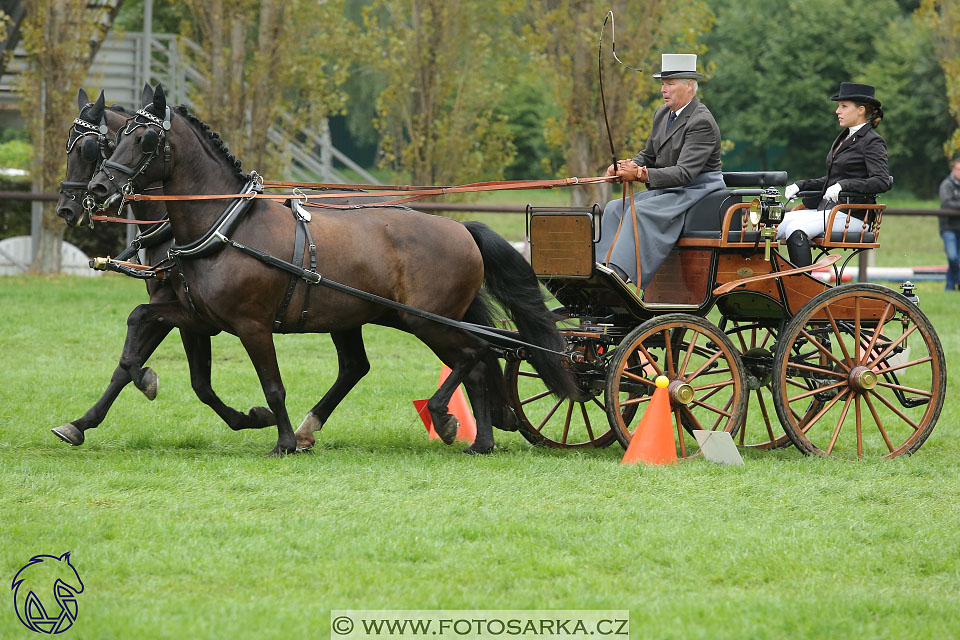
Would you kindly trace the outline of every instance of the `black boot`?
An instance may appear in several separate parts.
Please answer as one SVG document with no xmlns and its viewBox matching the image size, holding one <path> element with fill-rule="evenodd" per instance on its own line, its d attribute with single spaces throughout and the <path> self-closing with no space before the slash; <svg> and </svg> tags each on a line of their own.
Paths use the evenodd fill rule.
<svg viewBox="0 0 960 640">
<path fill-rule="evenodd" d="M 793 231 L 787 240 L 787 247 L 790 261 L 797 267 L 804 267 L 812 264 L 812 253 L 809 236 L 803 231 L 799 230 Z"/>
</svg>

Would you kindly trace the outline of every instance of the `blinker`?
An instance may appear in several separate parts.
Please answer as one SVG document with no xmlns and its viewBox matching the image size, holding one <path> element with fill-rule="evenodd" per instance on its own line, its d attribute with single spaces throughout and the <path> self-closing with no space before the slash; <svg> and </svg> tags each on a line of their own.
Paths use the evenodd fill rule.
<svg viewBox="0 0 960 640">
<path fill-rule="evenodd" d="M 140 149 L 143 154 L 150 154 L 156 152 L 159 144 L 159 135 L 154 129 L 147 128 L 143 134 L 140 141 Z"/>
<path fill-rule="evenodd" d="M 100 150 L 98 141 L 92 137 L 85 137 L 81 143 L 80 152 L 81 157 L 84 162 L 91 163 L 97 162 L 100 158 Z"/>
</svg>

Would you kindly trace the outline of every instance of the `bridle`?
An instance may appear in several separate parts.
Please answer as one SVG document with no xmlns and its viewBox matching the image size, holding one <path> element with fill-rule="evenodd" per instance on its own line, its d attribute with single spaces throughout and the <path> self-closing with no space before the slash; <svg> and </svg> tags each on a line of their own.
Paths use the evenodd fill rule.
<svg viewBox="0 0 960 640">
<path fill-rule="evenodd" d="M 167 178 L 170 170 L 171 149 L 167 141 L 167 133 L 171 127 L 171 110 L 167 105 L 163 120 L 142 108 L 126 121 L 125 126 L 117 133 L 117 145 L 123 137 L 129 135 L 141 128 L 145 129 L 140 141 L 140 150 L 142 155 L 136 166 L 132 167 L 118 163 L 110 159 L 105 159 L 99 168 L 114 185 L 118 194 L 124 196 L 132 194 L 136 186 L 135 183 L 157 157 L 161 157 L 163 164 L 163 175 L 161 181 Z M 129 176 L 122 186 L 110 169 Z M 103 204 L 108 204 L 112 199 Z"/>
<path fill-rule="evenodd" d="M 66 146 L 68 156 L 79 143 L 81 160 L 88 164 L 94 165 L 91 177 L 97 172 L 113 151 L 115 144 L 107 135 L 108 131 L 105 115 L 101 114 L 100 124 L 94 124 L 78 117 L 73 122 Z M 74 192 L 82 190 L 85 194 L 81 203 L 83 210 L 79 224 L 88 224 L 92 229 L 93 225 L 91 214 L 96 205 L 92 197 L 86 193 L 88 182 L 72 181 L 62 181 L 58 192 L 77 203 L 78 199 Z"/>
</svg>

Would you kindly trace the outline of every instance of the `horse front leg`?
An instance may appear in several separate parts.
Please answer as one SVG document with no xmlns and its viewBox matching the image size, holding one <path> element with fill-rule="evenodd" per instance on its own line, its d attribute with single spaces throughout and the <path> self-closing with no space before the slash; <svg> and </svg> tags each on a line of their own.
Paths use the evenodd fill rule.
<svg viewBox="0 0 960 640">
<path fill-rule="evenodd" d="M 296 441 L 285 405 L 285 391 L 279 369 L 272 333 L 268 325 L 245 330 L 238 330 L 237 334 L 248 354 L 259 378 L 267 403 L 277 420 L 278 442 L 269 455 L 277 455 L 296 452 Z"/>
<path fill-rule="evenodd" d="M 138 305 L 130 314 L 127 321 L 127 332 L 121 357 L 108 386 L 96 403 L 80 418 L 50 430 L 58 437 L 69 444 L 76 446 L 82 445 L 85 439 L 84 432 L 100 425 L 123 388 L 132 381 L 150 401 L 156 397 L 158 379 L 152 369 L 142 367 L 174 326 L 167 320 L 169 316 L 167 303 Z"/>
<path fill-rule="evenodd" d="M 331 414 L 343 399 L 369 371 L 370 367 L 363 342 L 362 329 L 358 327 L 347 331 L 331 332 L 331 337 L 337 351 L 339 367 L 338 376 L 334 383 L 321 399 L 308 413 L 295 433 L 298 449 L 305 450 L 310 449 L 315 443 L 315 432 L 321 429 Z"/>
<path fill-rule="evenodd" d="M 261 406 L 254 406 L 245 414 L 225 404 L 214 391 L 211 384 L 211 340 L 208 334 L 182 329 L 180 331 L 184 349 L 189 365 L 192 388 L 199 399 L 217 413 L 232 430 L 265 428 L 276 424 L 276 418 L 269 408 Z"/>
</svg>

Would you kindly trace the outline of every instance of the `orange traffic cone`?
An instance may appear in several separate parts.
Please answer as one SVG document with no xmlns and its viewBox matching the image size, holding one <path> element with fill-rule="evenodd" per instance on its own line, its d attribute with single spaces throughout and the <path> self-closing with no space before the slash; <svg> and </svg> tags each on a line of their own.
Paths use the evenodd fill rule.
<svg viewBox="0 0 960 640">
<path fill-rule="evenodd" d="M 465 397 L 462 387 L 457 387 L 448 404 L 448 411 L 457 418 L 459 425 L 456 440 L 469 443 L 473 443 L 476 437 L 476 422 Z M 421 419 L 424 423 L 427 429 L 429 439 L 435 439 L 439 438 L 434 429 L 427 405 L 428 400 L 414 400 L 413 402 Z M 438 385 L 440 387 L 451 373 L 451 369 L 443 364 Z"/>
<path fill-rule="evenodd" d="M 633 464 L 641 462 L 651 465 L 672 464 L 677 462 L 676 446 L 673 434 L 673 426 L 670 413 L 670 403 L 667 387 L 670 381 L 664 376 L 657 376 L 655 383 L 657 387 L 649 404 L 640 421 L 620 464 Z"/>
</svg>

